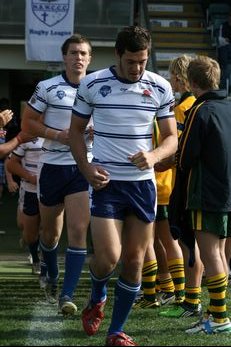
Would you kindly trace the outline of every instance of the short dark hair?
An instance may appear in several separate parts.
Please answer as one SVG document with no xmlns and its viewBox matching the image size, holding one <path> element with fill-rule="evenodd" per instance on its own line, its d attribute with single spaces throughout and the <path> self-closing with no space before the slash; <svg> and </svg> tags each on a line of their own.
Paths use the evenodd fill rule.
<svg viewBox="0 0 231 347">
<path fill-rule="evenodd" d="M 90 55 L 92 51 L 92 46 L 90 40 L 86 37 L 80 34 L 76 33 L 77 34 L 74 34 L 64 41 L 64 42 L 61 48 L 63 56 L 64 55 L 66 55 L 70 44 L 75 43 L 87 43 L 89 46 L 89 51 Z"/>
<path fill-rule="evenodd" d="M 122 31 L 118 33 L 116 41 L 115 48 L 120 56 L 124 55 L 125 50 L 127 50 L 131 52 L 136 52 L 142 50 L 148 50 L 148 53 L 150 53 L 151 47 L 151 37 L 150 33 L 147 29 L 137 26 L 130 26 L 129 27 L 125 27 Z"/>
<path fill-rule="evenodd" d="M 188 80 L 190 84 L 195 83 L 202 90 L 212 90 L 217 89 L 219 88 L 220 78 L 221 72 L 220 67 L 217 61 L 207 56 L 199 55 L 190 62 L 187 70 L 187 74 Z"/>
</svg>

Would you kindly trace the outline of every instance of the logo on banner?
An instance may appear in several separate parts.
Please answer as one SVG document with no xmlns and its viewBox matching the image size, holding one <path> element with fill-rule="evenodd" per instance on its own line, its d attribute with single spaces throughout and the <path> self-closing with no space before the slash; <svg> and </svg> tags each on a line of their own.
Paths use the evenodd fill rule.
<svg viewBox="0 0 231 347">
<path fill-rule="evenodd" d="M 32 0 L 32 11 L 36 18 L 49 27 L 55 26 L 55 25 L 63 20 L 67 15 L 69 11 L 70 7 L 70 0 Z"/>
</svg>

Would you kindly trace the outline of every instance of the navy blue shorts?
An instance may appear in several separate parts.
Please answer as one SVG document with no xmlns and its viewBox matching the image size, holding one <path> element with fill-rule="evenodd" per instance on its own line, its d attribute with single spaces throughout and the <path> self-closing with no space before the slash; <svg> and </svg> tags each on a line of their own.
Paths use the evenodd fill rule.
<svg viewBox="0 0 231 347">
<path fill-rule="evenodd" d="M 136 181 L 113 181 L 112 179 L 106 187 L 98 191 L 94 190 L 93 189 L 92 198 L 91 215 L 96 217 L 109 218 L 121 220 L 124 220 L 127 215 L 134 214 L 140 219 L 149 223 L 155 221 L 156 207 L 156 192 L 154 184 L 152 180 Z"/>
<path fill-rule="evenodd" d="M 23 193 L 21 197 L 22 201 L 22 209 L 23 213 L 29 216 L 34 216 L 39 214 L 39 202 L 37 197 L 37 193 L 30 192 L 26 191 L 23 191 Z"/>
<path fill-rule="evenodd" d="M 0 163 L 0 184 L 2 185 L 6 183 L 5 176 L 4 161 L 1 160 Z"/>
<path fill-rule="evenodd" d="M 46 206 L 54 206 L 64 202 L 64 198 L 68 195 L 84 191 L 88 191 L 89 185 L 87 181 L 81 173 L 76 165 L 63 165 L 43 164 L 40 172 L 39 183 L 39 199 L 42 204 Z"/>
</svg>

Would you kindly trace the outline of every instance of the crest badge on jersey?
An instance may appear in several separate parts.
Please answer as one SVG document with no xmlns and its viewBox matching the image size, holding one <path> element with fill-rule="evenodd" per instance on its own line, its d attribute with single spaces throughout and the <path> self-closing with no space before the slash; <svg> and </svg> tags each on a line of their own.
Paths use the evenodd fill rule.
<svg viewBox="0 0 231 347">
<path fill-rule="evenodd" d="M 49 27 L 55 26 L 55 25 L 63 20 L 67 15 L 69 11 L 70 7 L 70 0 L 32 0 L 32 11 L 35 16 L 42 22 Z"/>
<path fill-rule="evenodd" d="M 106 85 L 104 85 L 100 88 L 99 93 L 104 97 L 105 97 L 112 92 L 111 87 Z"/>
<path fill-rule="evenodd" d="M 57 91 L 57 96 L 61 101 L 66 95 L 65 91 L 59 90 L 61 91 Z"/>
</svg>

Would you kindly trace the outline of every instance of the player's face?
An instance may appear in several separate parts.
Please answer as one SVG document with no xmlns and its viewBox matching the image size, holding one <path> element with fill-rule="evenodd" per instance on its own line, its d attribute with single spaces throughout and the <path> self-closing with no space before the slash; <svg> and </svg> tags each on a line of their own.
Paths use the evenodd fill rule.
<svg viewBox="0 0 231 347">
<path fill-rule="evenodd" d="M 84 75 L 91 60 L 91 56 L 89 52 L 89 47 L 87 43 L 74 43 L 70 44 L 66 55 L 64 55 L 64 61 L 66 68 L 67 71 L 81 75 Z"/>
<path fill-rule="evenodd" d="M 135 82 L 139 80 L 143 74 L 147 64 L 148 58 L 148 50 L 143 50 L 136 52 L 131 52 L 126 50 L 124 54 L 120 57 L 117 53 L 116 55 L 118 63 L 117 66 L 117 72 L 119 76 L 120 77 L 126 79 L 131 82 Z"/>
</svg>

